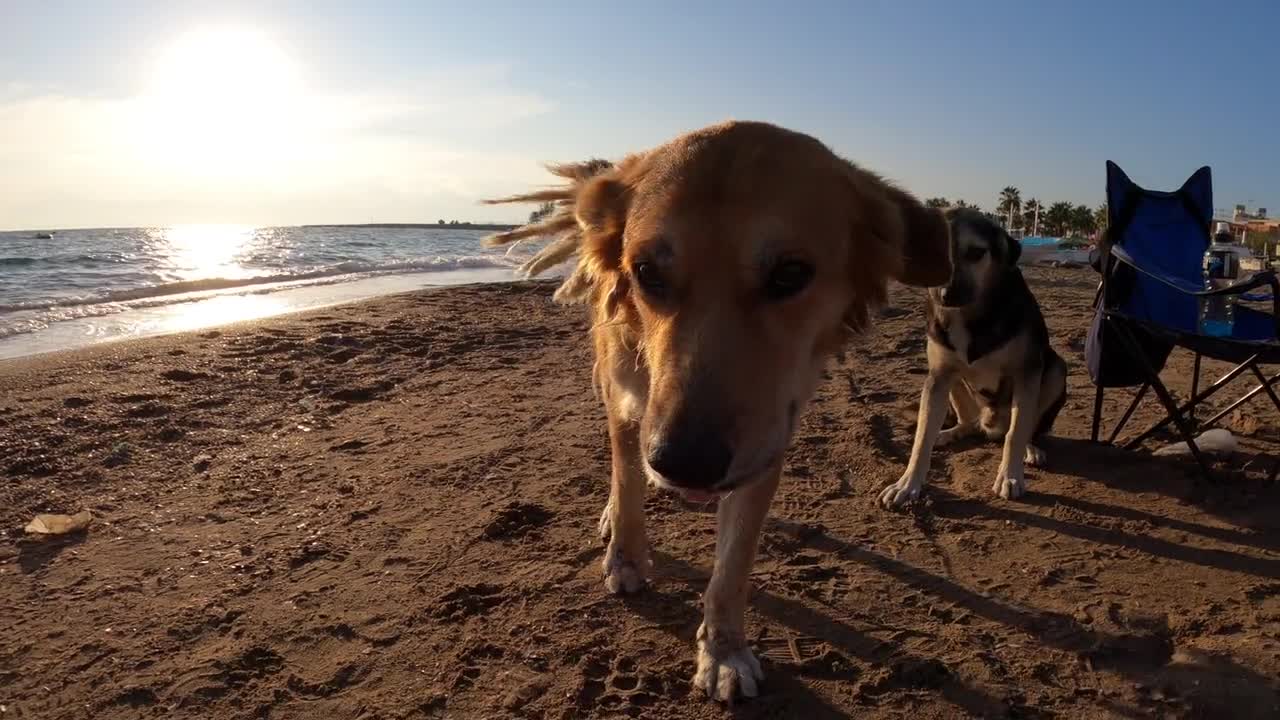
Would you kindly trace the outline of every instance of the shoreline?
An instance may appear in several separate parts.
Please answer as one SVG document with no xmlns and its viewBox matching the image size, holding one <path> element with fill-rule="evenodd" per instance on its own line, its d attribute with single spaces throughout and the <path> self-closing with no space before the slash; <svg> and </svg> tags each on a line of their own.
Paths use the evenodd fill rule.
<svg viewBox="0 0 1280 720">
<path fill-rule="evenodd" d="M 388 274 L 324 283 L 297 284 L 283 283 L 273 286 L 252 286 L 233 290 L 193 293 L 125 307 L 117 311 L 56 321 L 34 331 L 18 333 L 0 338 L 0 363 L 12 359 L 97 345 L 217 327 L 244 321 L 258 320 L 413 291 L 485 283 L 519 282 L 509 268 L 491 268 Z"/>
</svg>

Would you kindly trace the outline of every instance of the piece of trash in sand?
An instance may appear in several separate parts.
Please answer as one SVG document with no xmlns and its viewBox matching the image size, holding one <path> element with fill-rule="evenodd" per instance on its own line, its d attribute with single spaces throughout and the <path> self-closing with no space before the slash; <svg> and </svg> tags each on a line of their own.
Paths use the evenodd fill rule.
<svg viewBox="0 0 1280 720">
<path fill-rule="evenodd" d="M 1202 452 L 1210 454 L 1227 455 L 1233 454 L 1237 447 L 1237 441 L 1230 431 L 1220 428 L 1216 428 L 1207 431 L 1194 439 L 1198 449 Z M 1190 455 L 1191 451 L 1188 443 L 1183 442 L 1171 444 L 1156 450 L 1152 455 L 1159 456 L 1177 456 Z"/>
<path fill-rule="evenodd" d="M 46 514 L 38 514 L 25 528 L 26 533 L 44 535 L 61 535 L 73 533 L 87 528 L 93 518 L 89 510 L 84 510 L 74 515 Z"/>
</svg>

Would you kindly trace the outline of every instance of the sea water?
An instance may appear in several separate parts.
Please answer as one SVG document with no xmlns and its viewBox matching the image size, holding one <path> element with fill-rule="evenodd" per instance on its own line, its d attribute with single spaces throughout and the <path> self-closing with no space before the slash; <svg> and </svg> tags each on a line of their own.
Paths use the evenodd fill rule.
<svg viewBox="0 0 1280 720">
<path fill-rule="evenodd" d="M 312 226 L 290 227 L 182 226 L 176 227 L 61 230 L 44 239 L 35 231 L 0 232 L 0 358 L 74 347 L 100 341 L 193 329 L 430 286 L 513 280 L 528 250 L 484 249 L 481 241 L 491 230 L 410 226 Z"/>
</svg>

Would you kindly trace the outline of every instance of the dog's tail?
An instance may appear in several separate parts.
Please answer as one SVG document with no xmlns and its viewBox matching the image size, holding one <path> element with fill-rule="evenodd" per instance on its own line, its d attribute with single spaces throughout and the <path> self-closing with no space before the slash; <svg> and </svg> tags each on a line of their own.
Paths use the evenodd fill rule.
<svg viewBox="0 0 1280 720">
<path fill-rule="evenodd" d="M 491 247 L 506 245 L 514 247 L 523 241 L 534 238 L 547 238 L 553 240 L 518 269 L 526 277 L 533 277 L 576 256 L 581 248 L 582 236 L 575 214 L 576 199 L 581 188 L 592 178 L 614 168 L 613 163 L 605 160 L 593 159 L 576 163 L 547 165 L 547 169 L 553 174 L 567 181 L 564 185 L 532 192 L 482 201 L 489 205 L 532 202 L 552 203 L 554 208 L 550 214 L 509 231 L 495 234 L 485 238 L 484 245 Z M 589 285 L 585 269 L 579 264 L 557 290 L 554 297 L 559 302 L 568 303 L 579 302 L 585 298 Z"/>
</svg>

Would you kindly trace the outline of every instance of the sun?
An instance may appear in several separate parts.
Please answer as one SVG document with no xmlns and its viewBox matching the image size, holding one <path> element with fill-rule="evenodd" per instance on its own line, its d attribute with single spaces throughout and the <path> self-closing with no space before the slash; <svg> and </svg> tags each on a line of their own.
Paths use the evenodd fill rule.
<svg viewBox="0 0 1280 720">
<path fill-rule="evenodd" d="M 205 175 L 239 174 L 247 168 L 277 160 L 299 142 L 290 129 L 298 124 L 303 98 L 298 65 L 266 32 L 246 27 L 204 28 L 178 35 L 155 55 L 147 85 L 144 130 L 140 140 L 153 159 Z"/>
</svg>

